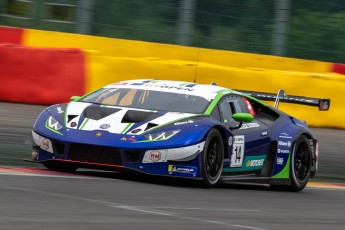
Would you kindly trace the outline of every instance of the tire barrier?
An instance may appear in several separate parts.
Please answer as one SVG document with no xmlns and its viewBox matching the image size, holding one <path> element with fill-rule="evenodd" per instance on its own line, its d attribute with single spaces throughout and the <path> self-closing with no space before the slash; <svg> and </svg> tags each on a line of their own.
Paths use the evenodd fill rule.
<svg viewBox="0 0 345 230">
<path fill-rule="evenodd" d="M 287 94 L 332 99 L 329 112 L 319 112 L 317 108 L 291 104 L 281 103 L 279 109 L 307 122 L 311 126 L 345 128 L 345 122 L 342 118 L 342 114 L 345 109 L 345 105 L 342 100 L 345 89 L 345 68 L 343 64 L 325 62 L 227 51 L 196 48 L 129 40 L 57 32 L 26 29 L 11 29 L 0 27 L 0 35 L 6 32 L 13 35 L 0 36 L 0 40 L 15 43 L 19 41 L 24 47 L 12 47 L 13 52 L 5 51 L 10 46 L 2 45 L 0 52 L 0 75 L 3 83 L 0 89 L 0 100 L 44 104 L 67 101 L 71 95 L 82 95 L 103 86 L 117 81 L 129 79 L 171 79 L 208 84 L 214 82 L 221 86 L 237 89 L 275 93 L 282 87 Z M 12 87 L 26 85 L 15 93 L 8 89 L 5 85 Z M 76 47 L 82 50 L 72 49 Z"/>
<path fill-rule="evenodd" d="M 80 95 L 84 93 L 84 77 L 85 73 L 84 69 L 84 55 L 82 51 L 77 49 L 33 48 L 10 44 L 0 44 L 0 74 L 1 78 L 0 91 L 0 100 L 5 101 L 26 103 L 35 104 L 51 104 L 69 101 L 71 95 Z"/>
<path fill-rule="evenodd" d="M 23 37 L 24 29 L 20 28 L 10 27 L 0 26 L 0 43 L 5 43 L 20 44 L 22 43 Z"/>
</svg>

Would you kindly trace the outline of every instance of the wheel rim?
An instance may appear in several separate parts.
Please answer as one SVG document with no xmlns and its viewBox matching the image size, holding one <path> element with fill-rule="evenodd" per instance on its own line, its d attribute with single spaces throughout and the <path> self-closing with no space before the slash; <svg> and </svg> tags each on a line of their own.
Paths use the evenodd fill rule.
<svg viewBox="0 0 345 230">
<path fill-rule="evenodd" d="M 310 158 L 307 144 L 305 143 L 301 143 L 298 147 L 296 153 L 294 161 L 294 169 L 296 177 L 299 181 L 303 181 L 307 178 L 310 166 Z"/>
<path fill-rule="evenodd" d="M 221 154 L 222 154 L 221 148 L 222 148 L 220 140 L 219 140 L 216 138 L 212 138 L 210 142 L 209 143 L 206 154 L 206 171 L 209 178 L 213 180 L 216 179 L 219 174 L 219 171 L 221 167 L 221 162 L 222 158 Z"/>
</svg>

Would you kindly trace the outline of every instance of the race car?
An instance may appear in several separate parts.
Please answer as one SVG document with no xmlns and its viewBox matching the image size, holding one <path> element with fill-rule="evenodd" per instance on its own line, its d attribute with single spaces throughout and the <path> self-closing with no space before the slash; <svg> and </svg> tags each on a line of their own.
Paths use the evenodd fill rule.
<svg viewBox="0 0 345 230">
<path fill-rule="evenodd" d="M 329 110 L 330 99 L 322 99 L 293 96 L 286 96 L 282 89 L 277 95 L 266 93 L 232 90 L 212 84 L 208 85 L 185 82 L 156 80 L 148 80 L 131 80 L 114 83 L 81 97 L 74 95 L 69 103 L 50 106 L 41 113 L 34 124 L 32 132 L 32 155 L 29 161 L 41 163 L 49 169 L 71 171 L 81 168 L 97 169 L 124 172 L 133 171 L 154 175 L 185 178 L 199 180 L 203 186 L 212 187 L 222 181 L 265 183 L 276 189 L 299 191 L 305 187 L 309 179 L 315 176 L 318 165 L 318 141 L 304 122 L 278 110 L 279 101 L 296 103 L 320 107 L 319 110 Z M 275 106 L 270 106 L 259 99 L 275 101 Z"/>
</svg>

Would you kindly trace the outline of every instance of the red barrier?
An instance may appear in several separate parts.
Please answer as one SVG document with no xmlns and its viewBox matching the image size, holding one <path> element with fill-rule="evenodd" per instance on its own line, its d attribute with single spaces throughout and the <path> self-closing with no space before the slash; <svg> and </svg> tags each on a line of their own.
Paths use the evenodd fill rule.
<svg viewBox="0 0 345 230">
<path fill-rule="evenodd" d="M 11 43 L 17 44 L 21 44 L 23 35 L 24 29 L 20 28 L 10 27 L 0 26 L 0 42 Z"/>
<path fill-rule="evenodd" d="M 40 104 L 50 104 L 63 102 L 67 102 L 72 95 L 82 95 L 84 92 L 84 86 L 85 66 L 84 55 L 82 51 L 78 49 L 67 49 L 35 48 L 26 47 L 10 44 L 0 44 L 0 100 L 7 101 Z"/>
<path fill-rule="evenodd" d="M 345 64 L 335 63 L 333 63 L 332 68 L 332 72 L 342 74 L 344 75 L 345 73 Z"/>
</svg>

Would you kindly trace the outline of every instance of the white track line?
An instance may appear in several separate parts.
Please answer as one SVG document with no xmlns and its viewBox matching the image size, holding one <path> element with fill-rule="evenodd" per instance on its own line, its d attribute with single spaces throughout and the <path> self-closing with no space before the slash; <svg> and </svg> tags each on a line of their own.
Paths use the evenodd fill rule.
<svg viewBox="0 0 345 230">
<path fill-rule="evenodd" d="M 156 210 L 152 210 L 140 208 L 133 206 L 122 204 L 118 204 L 106 201 L 93 199 L 88 199 L 76 196 L 58 193 L 48 192 L 37 190 L 23 188 L 11 186 L 0 186 L 0 188 L 5 188 L 13 190 L 22 191 L 40 194 L 43 194 L 55 197 L 60 197 L 84 201 L 89 202 L 96 203 L 110 207 L 126 210 L 135 212 L 139 212 L 148 214 L 164 216 L 182 219 L 194 221 L 203 223 L 207 223 L 216 225 L 220 225 L 228 227 L 234 227 L 246 229 L 259 230 L 269 230 L 266 229 L 250 226 L 234 224 L 229 223 L 220 221 L 208 220 L 192 217 L 178 215 L 173 213 L 163 212 Z"/>
<path fill-rule="evenodd" d="M 199 218 L 184 216 L 179 215 L 172 213 L 163 212 L 159 211 L 144 209 L 145 208 L 140 208 L 133 206 L 124 206 L 114 205 L 111 207 L 122 209 L 149 214 L 158 215 L 168 216 L 177 218 L 181 219 L 192 220 L 199 222 L 213 224 L 218 225 L 222 225 L 228 227 L 234 227 L 246 229 L 259 230 L 268 230 L 266 229 L 256 227 L 243 225 L 233 224 L 225 222 L 212 220 L 207 220 Z M 203 209 L 206 210 L 208 209 Z"/>
</svg>

